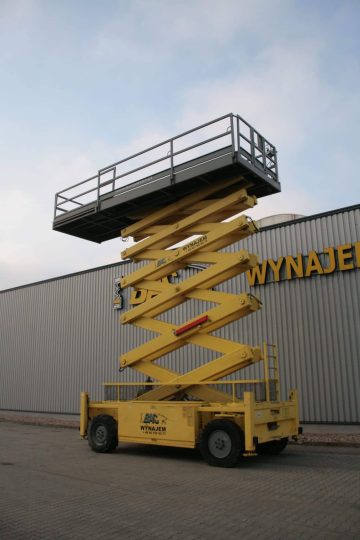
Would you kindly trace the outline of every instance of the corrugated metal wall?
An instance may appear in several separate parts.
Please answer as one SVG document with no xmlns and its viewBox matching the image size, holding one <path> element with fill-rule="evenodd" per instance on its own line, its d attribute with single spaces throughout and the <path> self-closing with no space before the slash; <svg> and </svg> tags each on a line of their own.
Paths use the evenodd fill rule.
<svg viewBox="0 0 360 540">
<path fill-rule="evenodd" d="M 118 355 L 145 341 L 141 330 L 119 324 L 119 312 L 113 310 L 113 283 L 115 278 L 133 271 L 132 263 L 123 263 L 69 276 L 0 293 L 0 409 L 74 413 L 78 411 L 79 391 L 87 389 L 93 399 L 101 399 L 103 395 L 101 383 L 107 381 L 130 380 L 130 371 L 118 372 Z M 360 401 L 358 389 L 360 378 L 359 360 L 360 340 L 360 273 L 357 269 L 299 279 L 285 280 L 250 287 L 244 274 L 219 287 L 230 292 L 250 291 L 264 302 L 262 310 L 221 330 L 216 334 L 246 343 L 259 344 L 264 340 L 278 344 L 283 397 L 289 388 L 298 387 L 300 391 L 301 419 L 308 422 L 360 422 Z M 311 249 L 320 252 L 327 247 L 360 241 L 360 207 L 267 229 L 237 246 L 259 254 L 262 260 L 300 253 L 306 255 Z M 167 366 L 178 371 L 185 371 L 207 359 L 206 353 L 189 346 L 170 355 Z M 194 306 L 186 302 L 177 315 L 179 321 L 194 316 Z M 125 310 L 129 305 L 129 291 L 124 291 Z"/>
</svg>

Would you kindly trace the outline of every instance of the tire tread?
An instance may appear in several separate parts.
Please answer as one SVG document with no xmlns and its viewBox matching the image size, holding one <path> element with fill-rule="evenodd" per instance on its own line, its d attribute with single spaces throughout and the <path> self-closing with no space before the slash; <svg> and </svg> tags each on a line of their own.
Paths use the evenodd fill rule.
<svg viewBox="0 0 360 540">
<path fill-rule="evenodd" d="M 117 423 L 113 417 L 109 415 L 99 415 L 94 417 L 90 423 L 88 430 L 88 442 L 92 450 L 98 453 L 109 453 L 114 451 L 118 445 L 118 434 Z M 99 424 L 103 424 L 107 431 L 107 437 L 105 442 L 101 446 L 97 443 L 94 437 L 93 432 Z"/>
<path fill-rule="evenodd" d="M 233 421 L 225 419 L 217 419 L 211 421 L 203 428 L 199 442 L 199 448 L 203 458 L 210 466 L 225 467 L 229 468 L 231 467 L 235 467 L 239 460 L 244 449 L 244 440 L 243 433 L 239 426 Z M 218 458 L 211 454 L 208 445 L 208 439 L 211 433 L 217 430 L 223 430 L 230 436 L 232 443 L 232 448 L 230 454 L 224 458 Z"/>
</svg>

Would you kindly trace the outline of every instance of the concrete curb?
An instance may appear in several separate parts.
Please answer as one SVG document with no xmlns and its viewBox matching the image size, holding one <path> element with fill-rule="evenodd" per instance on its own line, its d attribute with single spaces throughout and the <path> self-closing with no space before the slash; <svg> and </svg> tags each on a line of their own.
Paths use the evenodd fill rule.
<svg viewBox="0 0 360 540">
<path fill-rule="evenodd" d="M 75 429 L 79 429 L 79 422 L 70 420 L 68 421 L 64 420 L 60 420 L 48 418 L 25 417 L 7 416 L 0 416 L 0 422 L 14 423 L 18 424 L 29 425 L 34 425 L 48 427 L 68 428 Z"/>
<path fill-rule="evenodd" d="M 316 433 L 316 439 L 320 439 L 318 440 L 313 440 L 310 438 L 305 439 L 307 440 L 290 441 L 290 445 L 291 444 L 302 446 L 306 445 L 307 446 L 322 446 L 343 447 L 360 448 L 360 441 L 356 441 L 334 440 L 331 441 L 327 440 L 319 440 L 321 439 Z"/>
</svg>

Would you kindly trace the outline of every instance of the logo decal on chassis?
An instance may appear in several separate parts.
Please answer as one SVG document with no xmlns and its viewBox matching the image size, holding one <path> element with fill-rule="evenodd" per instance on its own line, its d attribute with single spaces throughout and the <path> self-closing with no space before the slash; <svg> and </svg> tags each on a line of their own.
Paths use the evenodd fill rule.
<svg viewBox="0 0 360 540">
<path fill-rule="evenodd" d="M 166 434 L 167 424 L 167 419 L 164 415 L 160 414 L 152 413 L 141 413 L 140 418 L 140 428 L 142 432 L 149 434 Z"/>
</svg>

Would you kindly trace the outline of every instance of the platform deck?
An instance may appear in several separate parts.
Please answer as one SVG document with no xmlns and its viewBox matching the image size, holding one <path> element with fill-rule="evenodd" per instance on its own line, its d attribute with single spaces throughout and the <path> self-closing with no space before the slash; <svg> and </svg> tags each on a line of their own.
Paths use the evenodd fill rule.
<svg viewBox="0 0 360 540">
<path fill-rule="evenodd" d="M 229 178 L 239 177 L 239 183 L 250 183 L 249 193 L 260 197 L 281 191 L 278 178 L 276 148 L 239 116 L 230 114 L 195 128 L 99 170 L 95 176 L 74 185 L 56 194 L 53 229 L 68 234 L 99 243 L 119 236 L 121 229 L 135 221 L 137 212 L 163 207 L 186 195 L 195 192 L 205 185 L 220 182 Z"/>
</svg>

